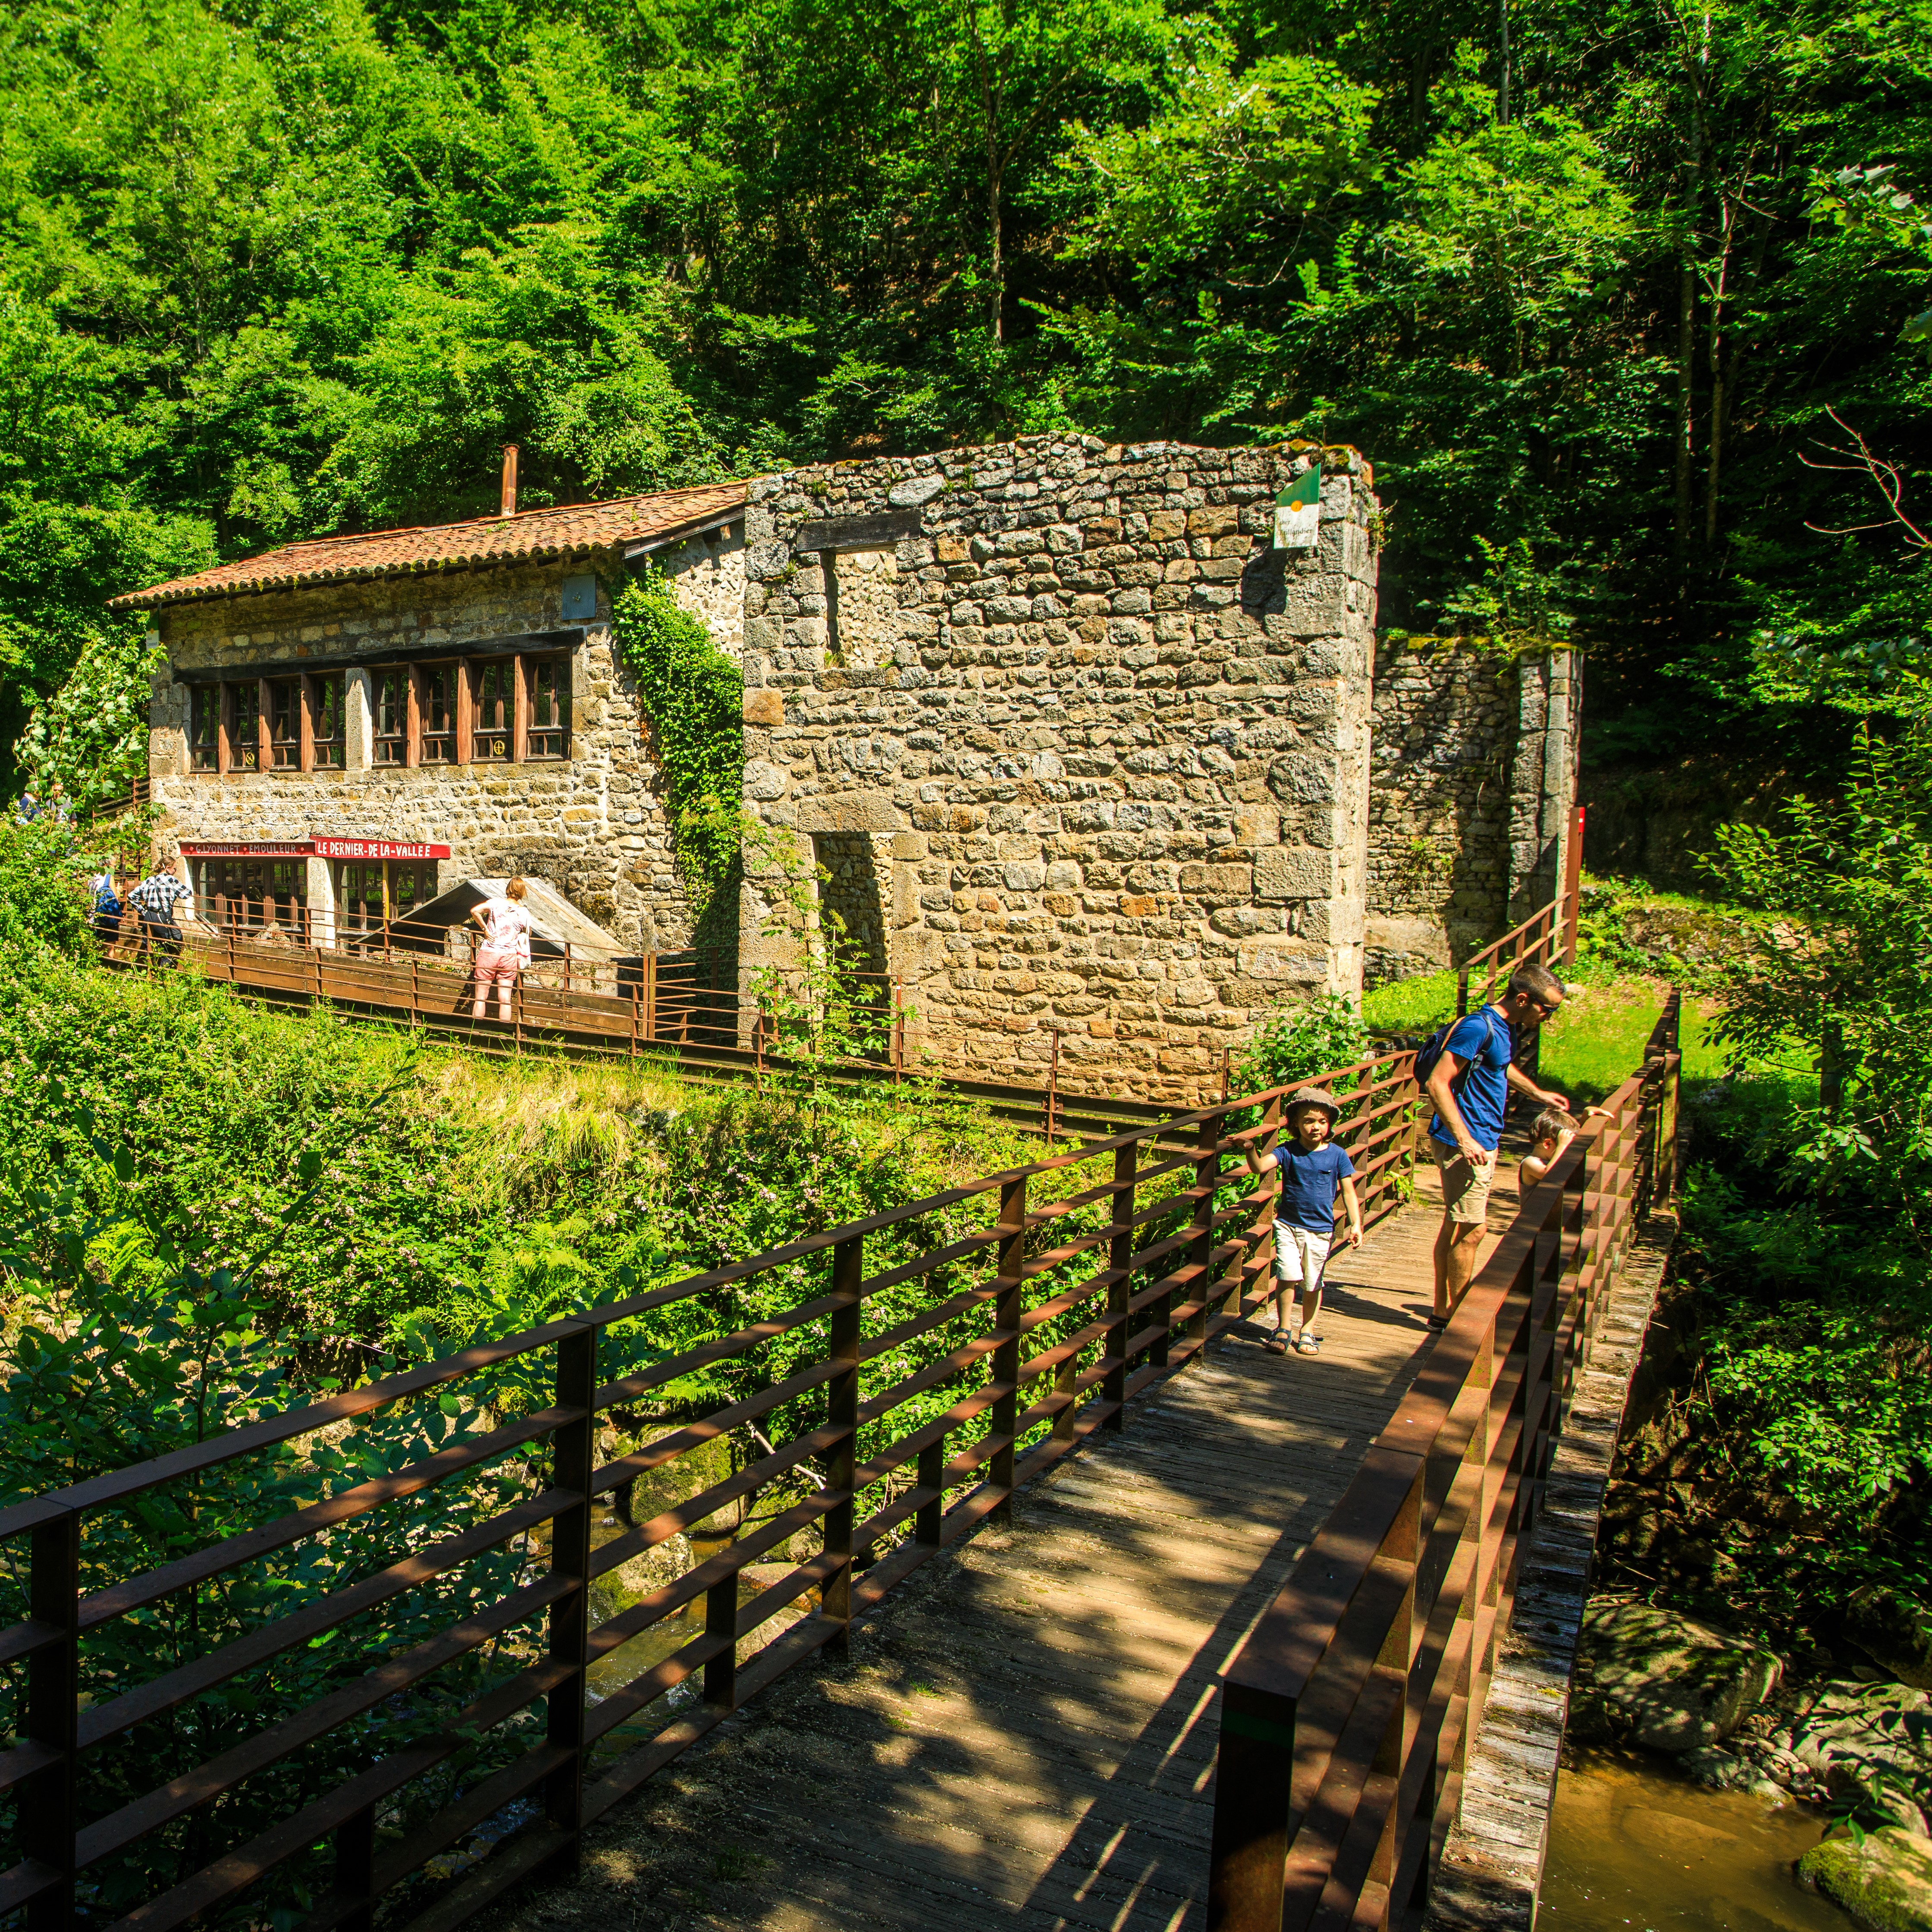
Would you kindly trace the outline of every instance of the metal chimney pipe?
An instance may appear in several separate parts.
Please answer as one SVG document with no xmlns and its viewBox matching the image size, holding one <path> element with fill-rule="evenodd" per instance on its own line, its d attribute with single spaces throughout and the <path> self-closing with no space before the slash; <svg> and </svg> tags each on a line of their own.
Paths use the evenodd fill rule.
<svg viewBox="0 0 1932 1932">
<path fill-rule="evenodd" d="M 513 443 L 503 446 L 500 514 L 506 518 L 514 515 L 517 510 L 518 446 Z"/>
</svg>

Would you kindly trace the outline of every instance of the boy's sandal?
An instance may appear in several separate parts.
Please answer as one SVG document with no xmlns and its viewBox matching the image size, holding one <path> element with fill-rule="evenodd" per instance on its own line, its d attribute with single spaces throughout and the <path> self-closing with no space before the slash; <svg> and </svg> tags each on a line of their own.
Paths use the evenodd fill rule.
<svg viewBox="0 0 1932 1932">
<path fill-rule="evenodd" d="M 1445 1330 L 1448 1324 L 1448 1317 L 1432 1314 L 1426 1318 L 1426 1326 L 1430 1331 L 1439 1333 Z"/>
<path fill-rule="evenodd" d="M 1304 1333 L 1297 1344 L 1298 1352 L 1305 1355 L 1317 1355 L 1320 1351 L 1320 1343 L 1318 1337 Z"/>
<path fill-rule="evenodd" d="M 1286 1336 L 1278 1329 L 1268 1334 L 1264 1339 L 1264 1347 L 1268 1352 L 1285 1356 L 1288 1351 L 1288 1346 Z"/>
</svg>

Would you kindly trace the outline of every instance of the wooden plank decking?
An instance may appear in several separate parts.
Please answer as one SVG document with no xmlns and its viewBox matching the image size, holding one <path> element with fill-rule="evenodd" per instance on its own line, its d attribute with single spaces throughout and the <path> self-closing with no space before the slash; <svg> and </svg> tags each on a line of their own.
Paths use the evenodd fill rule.
<svg viewBox="0 0 1932 1932">
<path fill-rule="evenodd" d="M 1104 1928 L 1108 1932 L 1174 1932 L 1204 1926 L 1214 1734 L 1209 1718 L 1218 1678 L 1412 1382 L 1429 1342 L 1430 1250 L 1440 1214 L 1433 1170 L 1423 1170 L 1416 1198 L 1334 1264 L 1319 1358 L 1275 1357 L 1243 1329 L 1136 1403 L 1124 1432 L 1100 1438 L 1016 1498 L 1012 1525 L 986 1526 L 918 1571 L 854 1632 L 850 1661 L 826 1660 L 791 1673 L 591 1833 L 582 1875 L 568 1886 L 522 1892 L 484 1920 L 492 1932 L 685 1926 L 816 1932 L 820 1928 Z M 1490 1212 L 1498 1228 L 1515 1208 L 1512 1162 Z"/>
</svg>

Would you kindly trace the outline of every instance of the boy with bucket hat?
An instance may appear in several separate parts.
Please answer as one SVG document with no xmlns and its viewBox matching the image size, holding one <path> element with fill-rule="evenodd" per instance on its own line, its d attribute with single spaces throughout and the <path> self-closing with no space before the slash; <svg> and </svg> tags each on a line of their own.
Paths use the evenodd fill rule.
<svg viewBox="0 0 1932 1932">
<path fill-rule="evenodd" d="M 1286 1354 L 1289 1346 L 1288 1306 L 1292 1288 L 1299 1304 L 1300 1333 L 1293 1346 L 1303 1355 L 1318 1354 L 1320 1342 L 1314 1331 L 1321 1306 L 1324 1272 L 1335 1232 L 1335 1202 L 1338 1186 L 1348 1222 L 1344 1240 L 1359 1246 L 1363 1232 L 1352 1161 L 1331 1137 L 1340 1109 L 1330 1096 L 1312 1087 L 1303 1087 L 1290 1096 L 1284 1109 L 1285 1132 L 1276 1148 L 1257 1156 L 1253 1141 L 1243 1144 L 1246 1166 L 1258 1178 L 1272 1167 L 1280 1170 L 1280 1191 L 1274 1223 L 1276 1327 L 1266 1345 L 1274 1352 Z"/>
</svg>

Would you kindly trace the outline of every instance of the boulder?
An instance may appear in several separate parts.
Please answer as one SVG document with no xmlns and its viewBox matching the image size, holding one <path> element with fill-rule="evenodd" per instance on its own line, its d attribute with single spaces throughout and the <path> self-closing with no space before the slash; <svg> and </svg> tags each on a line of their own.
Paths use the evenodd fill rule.
<svg viewBox="0 0 1932 1932">
<path fill-rule="evenodd" d="M 1853 1594 L 1848 1606 L 1846 1624 L 1850 1634 L 1860 1646 L 1901 1682 L 1922 1691 L 1932 1690 L 1932 1606 L 1886 1586 L 1865 1586 Z"/>
<path fill-rule="evenodd" d="M 1768 1651 L 1654 1606 L 1597 1600 L 1586 1610 L 1572 1706 L 1574 1733 L 1582 1741 L 1606 1738 L 1674 1754 L 1706 1750 L 1730 1737 L 1742 1719 L 1778 1684 L 1780 1660 Z"/>
<path fill-rule="evenodd" d="M 1870 1932 L 1932 1932 L 1932 1843 L 1892 1827 L 1862 1834 L 1832 1834 L 1804 1855 L 1796 1868 L 1801 1880 L 1828 1898 Z"/>
</svg>

